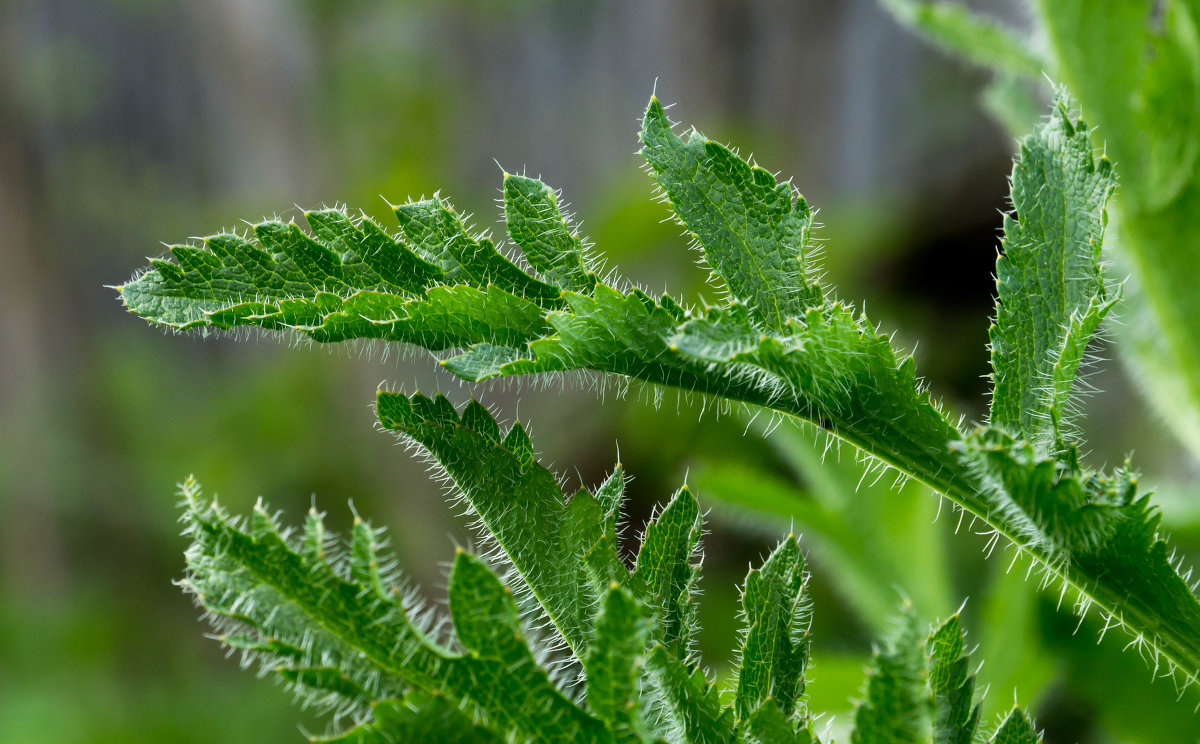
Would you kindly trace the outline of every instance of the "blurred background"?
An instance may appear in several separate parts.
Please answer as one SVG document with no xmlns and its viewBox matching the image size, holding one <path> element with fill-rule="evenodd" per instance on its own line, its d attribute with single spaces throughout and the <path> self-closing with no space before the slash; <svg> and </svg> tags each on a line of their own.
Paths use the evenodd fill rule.
<svg viewBox="0 0 1200 744">
<path fill-rule="evenodd" d="M 440 191 L 484 227 L 499 226 L 500 165 L 561 187 L 586 233 L 623 273 L 646 287 L 694 300 L 706 292 L 704 280 L 635 155 L 637 123 L 651 92 L 676 105 L 671 113 L 793 180 L 820 212 L 827 278 L 916 354 L 919 370 L 951 408 L 978 422 L 985 411 L 991 276 L 1014 143 L 977 105 L 982 76 L 924 46 L 869 0 L 694 0 L 377 2 L 373 0 L 7 0 L 0 13 L 0 744 L 132 742 L 292 742 L 325 723 L 293 709 L 286 694 L 225 658 L 173 581 L 183 574 L 174 485 L 190 473 L 233 508 L 246 511 L 259 495 L 297 521 L 314 500 L 341 527 L 351 521 L 347 502 L 391 531 L 400 564 L 437 599 L 454 546 L 471 542 L 421 465 L 374 428 L 370 403 L 377 385 L 481 399 L 508 417 L 529 423 L 543 460 L 572 484 L 597 485 L 620 455 L 630 475 L 630 537 L 686 477 L 710 508 L 701 612 L 705 660 L 720 675 L 734 649 L 737 584 L 793 522 L 811 557 L 815 605 L 811 703 L 837 730 L 848 721 L 869 649 L 905 596 L 930 623 L 964 606 L 990 721 L 1016 701 L 1032 707 L 1050 742 L 1193 741 L 1200 733 L 1199 696 L 1158 679 L 1115 633 L 1097 645 L 1099 622 L 1056 611 L 1057 589 L 1041 592 L 1002 548 L 986 561 L 979 537 L 926 491 L 866 480 L 849 447 L 820 464 L 821 442 L 790 423 L 768 435 L 739 415 L 702 414 L 697 403 L 633 388 L 623 401 L 568 381 L 564 388 L 464 387 L 415 354 L 389 355 L 162 334 L 124 312 L 112 289 L 169 243 L 322 204 L 348 204 L 392 225 L 386 203 Z M 1163 484 L 1165 517 L 1177 546 L 1194 559 L 1200 543 L 1200 504 L 1186 493 L 1197 469 L 1149 416 L 1119 362 L 1102 362 L 1092 380 L 1105 392 L 1088 400 L 1089 463 L 1117 465 L 1133 448 L 1146 482 Z M 1019 2 L 971 3 L 1020 25 Z"/>
</svg>

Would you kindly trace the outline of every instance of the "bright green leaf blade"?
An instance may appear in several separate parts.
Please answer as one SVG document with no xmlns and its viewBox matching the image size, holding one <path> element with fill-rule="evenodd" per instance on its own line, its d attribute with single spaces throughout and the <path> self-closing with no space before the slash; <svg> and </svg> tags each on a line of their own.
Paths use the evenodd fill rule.
<svg viewBox="0 0 1200 744">
<path fill-rule="evenodd" d="M 492 416 L 477 402 L 471 401 L 460 416 L 444 397 L 430 398 L 379 392 L 376 411 L 382 426 L 405 434 L 428 450 L 446 471 L 516 569 L 554 625 L 579 658 L 583 657 L 587 644 L 592 611 L 613 576 L 626 573 L 614 551 L 615 539 L 606 542 L 606 514 L 594 497 L 583 491 L 567 503 L 553 475 L 534 460 L 527 436 L 520 424 L 515 424 L 502 441 Z"/>
<path fill-rule="evenodd" d="M 807 721 L 798 725 L 773 704 L 765 703 L 751 715 L 745 731 L 748 744 L 812 744 L 817 741 Z"/>
<path fill-rule="evenodd" d="M 470 652 L 450 668 L 446 681 L 448 687 L 470 688 L 476 691 L 478 710 L 473 717 L 477 720 L 487 720 L 490 728 L 513 732 L 524 740 L 569 741 L 601 741 L 605 739 L 603 725 L 563 696 L 536 662 L 522 636 L 516 604 L 510 591 L 496 578 L 482 561 L 459 551 L 452 568 L 449 585 L 449 604 L 458 638 Z"/>
<path fill-rule="evenodd" d="M 648 675 L 655 689 L 658 709 L 677 734 L 676 740 L 684 744 L 729 744 L 734 741 L 734 718 L 732 709 L 721 707 L 718 690 L 698 667 L 691 670 L 664 646 L 656 646 L 647 659 Z"/>
<path fill-rule="evenodd" d="M 1004 217 L 1004 254 L 997 262 L 998 311 L 990 332 L 994 388 L 990 421 L 1049 449 L 1059 435 L 1057 422 L 1067 419 L 1070 392 L 1088 341 L 1112 305 L 1099 259 L 1106 219 L 1105 206 L 1116 184 L 1108 159 L 1095 157 L 1089 129 L 1081 120 L 1071 121 L 1066 100 L 1058 99 L 1049 122 L 1021 142 L 1020 157 L 1012 175 L 1012 201 L 1016 215 Z"/>
<path fill-rule="evenodd" d="M 928 651 L 930 659 L 929 686 L 933 694 L 934 709 L 932 719 L 934 744 L 972 744 L 981 717 L 981 707 L 974 700 L 975 675 L 970 666 L 970 655 L 965 646 L 964 633 L 956 614 L 944 623 L 929 636 Z"/>
<path fill-rule="evenodd" d="M 988 744 L 1039 744 L 1042 740 L 1025 714 L 1019 709 L 1013 709 L 993 736 L 988 740 Z"/>
<path fill-rule="evenodd" d="M 505 173 L 503 192 L 507 228 L 510 235 L 522 248 L 531 266 L 550 283 L 565 290 L 588 292 L 596 283 L 596 278 L 587 269 L 582 239 L 571 230 L 560 210 L 555 192 L 540 180 Z"/>
<path fill-rule="evenodd" d="M 813 214 L 804 199 L 794 193 L 790 183 L 778 183 L 769 172 L 746 163 L 724 147 L 694 132 L 684 140 L 674 134 L 661 104 L 653 98 L 646 113 L 641 133 L 642 153 L 670 201 L 675 214 L 700 243 L 709 266 L 723 280 L 734 297 L 745 302 L 770 328 L 781 328 L 787 319 L 800 316 L 806 308 L 821 303 L 821 292 L 808 265 Z"/>
<path fill-rule="evenodd" d="M 699 505 L 689 489 L 684 487 L 647 526 L 632 578 L 632 585 L 640 596 L 646 597 L 658 614 L 657 631 L 661 636 L 654 639 L 666 646 L 677 658 L 687 660 L 697 631 L 695 588 L 699 575 L 696 558 L 702 527 Z"/>
<path fill-rule="evenodd" d="M 642 718 L 639 678 L 645 664 L 651 630 L 651 619 L 647 609 L 636 600 L 631 592 L 614 582 L 603 598 L 595 621 L 594 632 L 584 664 L 587 675 L 587 700 L 592 711 L 608 724 L 616 743 L 648 741 L 648 726 Z"/>
<path fill-rule="evenodd" d="M 400 742 L 436 742 L 440 744 L 499 744 L 502 740 L 487 729 L 474 724 L 459 710 L 451 705 L 443 698 L 420 693 L 411 693 L 403 699 L 390 699 L 377 702 L 372 709 L 372 721 L 359 725 L 335 737 L 315 739 L 316 744 L 396 744 Z"/>
<path fill-rule="evenodd" d="M 742 602 L 746 628 L 741 650 L 735 702 L 735 709 L 740 720 L 747 721 L 758 708 L 767 703 L 777 706 L 787 718 L 792 715 L 803 692 L 808 653 L 810 620 L 805 595 L 807 576 L 799 546 L 794 536 L 788 536 L 775 550 L 761 568 L 750 570 L 743 589 Z"/>
<path fill-rule="evenodd" d="M 521 630 L 511 595 L 479 560 L 460 553 L 450 580 L 451 613 L 458 639 L 469 653 L 459 656 L 409 618 L 426 614 L 418 603 L 399 587 L 382 595 L 377 588 L 395 583 L 379 574 L 373 547 L 379 536 L 360 522 L 349 550 L 314 562 L 304 545 L 316 531 L 311 514 L 304 538 L 292 545 L 280 532 L 274 518 L 259 506 L 247 524 L 230 518 L 217 504 L 200 500 L 198 487 L 190 481 L 184 486 L 185 519 L 193 544 L 187 553 L 189 572 L 183 584 L 227 633 L 221 636 L 230 647 L 255 655 L 265 664 L 278 668 L 283 681 L 314 703 L 362 718 L 372 704 L 404 696 L 414 687 L 462 709 L 500 738 L 536 739 L 544 731 L 574 741 L 603 741 L 604 725 L 561 694 L 532 656 Z M 376 718 L 376 729 L 383 731 L 384 720 Z M 361 734 L 374 734 L 369 726 Z"/>
<path fill-rule="evenodd" d="M 968 8 L 955 2 L 924 2 L 916 0 L 881 0 L 881 4 L 901 23 L 910 27 L 940 47 L 973 63 L 996 71 L 1001 74 L 1037 78 L 1050 71 L 1050 64 L 1029 48 L 1026 42 L 995 20 L 976 15 Z"/>
<path fill-rule="evenodd" d="M 923 744 L 930 740 L 930 702 L 926 686 L 925 657 L 917 629 L 916 619 L 909 610 L 902 615 L 900 627 L 873 656 L 868 672 L 865 697 L 855 711 L 855 726 L 850 740 L 854 744 Z"/>
</svg>

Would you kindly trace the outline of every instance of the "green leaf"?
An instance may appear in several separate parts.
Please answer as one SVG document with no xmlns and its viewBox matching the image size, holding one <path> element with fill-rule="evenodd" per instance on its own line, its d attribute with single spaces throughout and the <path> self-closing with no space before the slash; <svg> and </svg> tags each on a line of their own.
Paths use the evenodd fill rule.
<svg viewBox="0 0 1200 744">
<path fill-rule="evenodd" d="M 734 711 L 721 705 L 718 690 L 698 667 L 691 670 L 665 647 L 660 645 L 654 648 L 647 659 L 647 669 L 649 677 L 656 690 L 656 703 L 662 715 L 676 733 L 673 739 L 684 744 L 727 744 L 734 741 Z"/>
<path fill-rule="evenodd" d="M 535 660 L 524 640 L 512 592 L 498 580 L 481 560 L 459 551 L 450 574 L 449 605 L 458 637 L 469 653 L 448 668 L 446 687 L 473 689 L 479 710 L 473 717 L 477 720 L 487 720 L 492 728 L 516 732 L 527 740 L 595 741 L 604 739 L 602 725 L 562 695 Z"/>
<path fill-rule="evenodd" d="M 594 633 L 585 662 L 588 703 L 593 712 L 610 726 L 616 742 L 637 742 L 649 740 L 641 717 L 639 681 L 645 664 L 652 624 L 650 615 L 629 590 L 613 582 L 603 599 L 595 622 Z"/>
<path fill-rule="evenodd" d="M 472 510 L 478 514 L 490 537 L 499 545 L 553 624 L 578 657 L 582 658 L 587 647 L 591 614 L 614 575 L 626 573 L 615 553 L 615 535 L 606 530 L 606 512 L 591 494 L 581 491 L 568 504 L 553 475 L 534 460 L 527 435 L 518 422 L 503 439 L 494 420 L 479 403 L 471 401 L 460 416 L 445 397 L 404 396 L 380 391 L 375 409 L 383 427 L 403 433 L 428 450 L 446 471 Z"/>
<path fill-rule="evenodd" d="M 1200 294 L 1195 291 L 1200 260 L 1200 168 L 1200 5 L 1192 0 L 1170 0 L 1160 3 L 1126 0 L 1096 3 L 1085 0 L 1041 0 L 1033 3 L 1053 54 L 1058 58 L 1061 77 L 1105 136 L 1107 152 L 1121 169 L 1121 188 L 1117 206 L 1119 240 L 1116 245 L 1123 269 L 1133 273 L 1134 297 L 1120 341 L 1139 371 L 1144 390 L 1162 418 L 1196 457 L 1200 457 L 1200 345 Z"/>
<path fill-rule="evenodd" d="M 804 676 L 808 654 L 810 618 L 806 604 L 805 590 L 808 576 L 804 568 L 804 561 L 794 535 L 790 535 L 776 549 L 760 569 L 751 570 L 745 582 L 742 599 L 746 628 L 741 650 L 736 692 L 736 712 L 740 720 L 748 721 L 757 709 L 768 703 L 776 705 L 786 718 L 793 714 L 804 688 Z"/>
<path fill-rule="evenodd" d="M 1015 709 L 1008 715 L 996 733 L 988 740 L 988 744 L 1039 744 L 1042 740 L 1031 723 L 1020 709 Z"/>
<path fill-rule="evenodd" d="M 801 315 L 805 308 L 821 303 L 821 291 L 808 264 L 813 215 L 806 201 L 795 193 L 789 183 L 778 183 L 768 171 L 747 164 L 727 148 L 694 131 L 684 140 L 675 135 L 661 104 L 654 97 L 646 113 L 641 133 L 642 153 L 671 204 L 674 213 L 701 246 L 706 261 L 727 286 L 733 297 L 747 303 L 752 311 L 771 328 L 781 329 L 787 319 Z"/>
<path fill-rule="evenodd" d="M 1032 4 L 1038 24 L 1028 35 L 1046 40 L 1047 72 L 1067 85 L 1105 136 L 1107 153 L 1121 167 L 1121 197 L 1115 205 L 1121 232 L 1116 247 L 1122 270 L 1132 273 L 1125 323 L 1119 329 L 1121 350 L 1137 369 L 1142 389 L 1161 417 L 1195 456 L 1200 456 L 1200 349 L 1192 342 L 1200 333 L 1200 296 L 1194 290 L 1200 258 L 1200 221 L 1194 219 L 1200 204 L 1200 5 L 1193 0 L 1088 2 L 1084 0 L 1040 0 Z M 1020 61 L 1011 38 L 982 29 L 960 34 L 956 22 L 940 23 L 937 18 L 969 17 L 965 7 L 949 3 L 919 3 L 912 0 L 882 0 L 899 18 L 942 47 L 950 47 L 974 62 L 1011 71 L 998 77 L 985 93 L 985 106 L 1017 136 L 1030 127 L 1030 90 L 1014 81 Z"/>
<path fill-rule="evenodd" d="M 507 229 L 512 238 L 520 245 L 531 266 L 550 283 L 565 290 L 588 291 L 596 284 L 596 277 L 587 270 L 583 243 L 579 235 L 573 232 L 560 210 L 555 192 L 539 180 L 505 173 L 503 192 Z"/>
<path fill-rule="evenodd" d="M 1045 72 L 1051 71 L 1050 64 L 1028 46 L 1026 42 L 994 20 L 976 15 L 968 8 L 955 2 L 922 2 L 915 0 L 881 0 L 881 4 L 901 23 L 912 28 L 940 47 L 973 63 L 996 71 L 1002 74 L 1038 78 Z"/>
<path fill-rule="evenodd" d="M 395 744 L 399 742 L 437 742 L 441 744 L 498 744 L 502 740 L 484 727 L 474 724 L 459 710 L 451 705 L 442 697 L 413 692 L 401 699 L 380 700 L 371 709 L 372 720 L 354 727 L 334 737 L 315 739 L 321 744 Z"/>
<path fill-rule="evenodd" d="M 689 489 L 684 486 L 647 526 L 631 583 L 658 613 L 656 641 L 664 644 L 680 659 L 688 659 L 697 629 L 696 607 L 694 601 L 695 585 L 700 575 L 695 559 L 702 530 L 699 506 Z"/>
<path fill-rule="evenodd" d="M 1082 120 L 1071 121 L 1066 100 L 1059 98 L 1049 122 L 1021 142 L 1020 157 L 1012 175 L 1012 201 L 1016 216 L 1004 217 L 1004 253 L 997 262 L 997 315 L 990 332 L 994 386 L 990 421 L 1049 449 L 1060 439 L 1059 423 L 1067 419 L 1070 393 L 1088 342 L 1116 300 L 1109 295 L 1100 261 L 1100 249 L 1106 221 L 1105 205 L 1116 184 L 1108 159 L 1095 158 L 1089 129 Z"/>
<path fill-rule="evenodd" d="M 975 681 L 974 673 L 970 667 L 970 656 L 965 647 L 965 638 L 957 614 L 944 623 L 929 636 L 928 649 L 930 658 L 929 685 L 933 693 L 933 743 L 938 744 L 972 744 L 981 714 L 981 706 L 975 703 L 973 696 Z"/>
<path fill-rule="evenodd" d="M 867 673 L 866 695 L 855 711 L 855 726 L 851 738 L 852 744 L 921 744 L 930 740 L 929 698 L 926 686 L 926 661 L 919 638 L 916 620 L 910 611 L 901 615 L 901 624 L 881 648 L 876 649 Z"/>
<path fill-rule="evenodd" d="M 460 552 L 450 579 L 450 606 L 457 637 L 468 653 L 455 653 L 450 639 L 439 639 L 412 619 L 428 613 L 400 586 L 381 594 L 378 586 L 394 586 L 394 576 L 379 576 L 368 559 L 376 534 L 360 521 L 349 553 L 333 552 L 329 562 L 310 560 L 303 551 L 307 539 L 291 544 L 280 532 L 273 517 L 259 506 L 247 525 L 230 517 L 216 503 L 201 500 L 198 486 L 190 480 L 184 487 L 185 525 L 194 542 L 188 551 L 188 575 L 182 582 L 214 620 L 225 642 L 278 671 L 281 679 L 307 702 L 361 718 L 378 713 L 373 725 L 348 734 L 350 741 L 387 741 L 394 731 L 439 730 L 461 737 L 471 735 L 470 719 L 487 727 L 495 739 L 554 737 L 575 741 L 604 741 L 605 726 L 567 698 L 551 682 L 526 645 L 511 595 L 479 560 Z M 406 699 L 408 707 L 429 708 L 427 697 L 404 698 L 414 688 L 469 713 L 462 721 L 439 702 L 415 721 L 389 700 Z M 320 518 L 310 514 L 306 537 L 318 531 L 313 523 Z"/>
</svg>

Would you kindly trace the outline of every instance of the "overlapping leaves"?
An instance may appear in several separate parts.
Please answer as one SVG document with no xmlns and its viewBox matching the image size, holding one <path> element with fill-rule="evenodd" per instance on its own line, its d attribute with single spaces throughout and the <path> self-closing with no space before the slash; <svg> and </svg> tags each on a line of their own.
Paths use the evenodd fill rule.
<svg viewBox="0 0 1200 744">
<path fill-rule="evenodd" d="M 172 328 L 253 326 L 297 332 L 322 342 L 364 337 L 415 344 L 433 351 L 455 350 L 441 364 L 466 380 L 587 369 L 705 393 L 804 418 L 950 498 L 1045 567 L 1048 576 L 1083 591 L 1080 608 L 1092 604 L 1188 679 L 1200 673 L 1200 603 L 1169 558 L 1152 508 L 1129 474 L 1104 475 L 1082 468 L 1069 434 L 1070 400 L 1088 342 L 1114 300 L 1098 264 L 1112 169 L 1094 155 L 1090 132 L 1059 100 L 1046 124 L 1025 140 L 1013 177 L 1015 213 L 1005 220 L 1005 254 L 998 268 L 1000 304 L 993 333 L 993 429 L 962 432 L 920 387 L 912 358 L 899 354 L 870 321 L 819 287 L 810 244 L 811 209 L 790 187 L 695 132 L 681 138 L 673 132 L 661 104 L 653 100 L 642 128 L 643 153 L 676 216 L 695 241 L 729 299 L 721 305 L 688 309 L 667 294 L 657 298 L 619 282 L 599 283 L 579 237 L 565 220 L 553 191 L 533 179 L 506 175 L 504 191 L 508 231 L 525 252 L 527 271 L 467 226 L 440 197 L 397 207 L 400 232 L 392 236 L 369 220 L 328 211 L 307 214 L 312 237 L 296 226 L 270 222 L 254 227 L 254 240 L 224 234 L 207 240 L 207 248 L 173 247 L 177 263 L 160 261 L 119 290 L 131 311 Z M 555 579 L 562 583 L 531 590 L 550 604 L 562 593 L 562 608 L 548 608 L 557 630 L 577 654 L 587 647 L 579 607 L 596 607 L 612 561 L 603 558 L 590 574 Z M 557 551 L 600 540 L 593 522 L 604 510 L 585 501 L 556 518 L 564 531 Z M 667 643 L 686 650 L 688 611 L 680 606 Z M 490 463 L 476 475 L 500 471 L 517 488 L 529 485 L 515 467 Z M 675 595 L 686 577 L 656 578 Z M 528 570 L 516 558 L 516 571 L 528 582 Z"/>
<path fill-rule="evenodd" d="M 634 566 L 628 567 L 617 557 L 615 524 L 624 485 L 620 468 L 594 492 L 583 489 L 567 500 L 550 473 L 534 460 L 529 440 L 519 423 L 502 436 L 496 421 L 474 401 L 459 414 L 446 400 L 381 393 L 378 400 L 379 422 L 424 448 L 448 475 L 496 548 L 493 566 L 461 550 L 454 559 L 448 590 L 450 623 L 427 607 L 389 566 L 381 534 L 357 519 L 348 546 L 327 535 L 315 509 L 297 535 L 287 535 L 261 504 L 248 521 L 231 518 L 218 504 L 203 500 L 194 482 L 184 484 L 185 525 L 192 540 L 184 585 L 213 619 L 222 641 L 272 672 L 302 700 L 336 711 L 335 721 L 351 721 L 324 741 L 363 744 L 404 741 L 641 742 L 819 742 L 803 698 L 809 641 L 808 575 L 795 537 L 788 536 L 759 568 L 749 572 L 743 590 L 744 629 L 733 700 L 725 703 L 686 640 L 694 629 L 700 513 L 694 497 L 683 488 L 649 524 Z M 858 716 L 857 742 L 884 744 L 907 725 L 938 732 L 937 742 L 971 741 L 979 724 L 969 663 L 956 617 L 921 641 L 909 616 L 906 634 L 879 650 Z M 550 651 L 554 639 L 527 632 L 545 621 L 567 642 L 561 653 Z M 583 679 L 549 670 L 561 666 L 582 671 Z M 1037 742 L 1035 728 L 1021 717 L 1029 741 Z M 507 585 L 492 569 L 510 567 Z M 892 657 L 909 660 L 911 669 L 901 670 Z"/>
</svg>

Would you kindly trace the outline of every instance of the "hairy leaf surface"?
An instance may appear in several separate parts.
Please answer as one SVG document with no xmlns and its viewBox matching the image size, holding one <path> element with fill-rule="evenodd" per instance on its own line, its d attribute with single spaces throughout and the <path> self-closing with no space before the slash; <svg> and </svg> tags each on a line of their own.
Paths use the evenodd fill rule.
<svg viewBox="0 0 1200 744">
<path fill-rule="evenodd" d="M 1106 286 L 1099 255 L 1106 221 L 1105 206 L 1116 184 L 1108 159 L 1093 157 L 1090 133 L 1083 120 L 1072 122 L 1063 99 L 1055 103 L 1059 110 L 1037 134 L 1023 139 L 1012 179 L 1012 201 L 1015 213 L 1004 218 L 1004 252 L 996 266 L 998 298 L 997 314 L 990 331 L 994 387 L 991 408 L 991 422 L 1047 447 L 1060 437 L 1059 424 L 1067 418 L 1068 397 L 1089 341 L 1115 302 Z"/>
<path fill-rule="evenodd" d="M 411 740 L 716 744 L 738 742 L 813 744 L 818 741 L 802 699 L 809 642 L 805 563 L 795 537 L 784 539 L 762 566 L 749 572 L 742 597 L 746 623 L 735 695 L 726 701 L 680 633 L 695 604 L 700 513 L 688 489 L 681 489 L 648 528 L 633 572 L 616 560 L 610 540 L 578 542 L 570 517 L 574 504 L 593 502 L 589 524 L 605 530 L 604 510 L 618 512 L 620 469 L 597 490 L 598 501 L 585 489 L 565 504 L 557 492 L 527 488 L 546 472 L 532 458 L 532 445 L 519 424 L 502 437 L 498 423 L 475 402 L 458 412 L 444 399 L 380 395 L 380 420 L 427 448 L 483 516 L 482 527 L 511 563 L 525 565 L 502 582 L 485 561 L 459 550 L 449 574 L 449 618 L 423 604 L 392 569 L 382 533 L 357 518 L 345 546 L 328 534 L 315 509 L 293 537 L 260 505 L 248 521 L 231 518 L 217 503 L 203 500 L 193 481 L 184 485 L 186 530 L 193 539 L 185 584 L 222 632 L 219 640 L 262 664 L 303 699 L 355 722 L 325 742 L 368 744 Z M 883 744 L 909 723 L 911 700 L 938 699 L 938 742 L 969 741 L 979 717 L 956 620 L 922 643 L 909 616 L 904 634 L 891 640 L 876 660 L 855 742 Z M 566 616 L 560 601 L 585 584 L 596 588 L 596 602 L 574 607 L 586 644 L 582 652 L 565 647 L 584 672 L 577 681 L 549 674 L 546 665 L 561 662 L 543 635 L 526 632 L 538 619 L 521 613 L 515 591 L 532 590 L 531 606 L 558 623 Z M 508 460 L 518 462 L 525 478 L 499 478 L 489 489 L 469 475 L 476 466 L 502 473 Z M 554 545 L 567 546 L 534 560 L 527 553 Z M 931 707 L 919 723 L 928 727 Z"/>
<path fill-rule="evenodd" d="M 674 210 L 731 296 L 723 305 L 690 308 L 668 295 L 653 297 L 623 282 L 593 283 L 581 238 L 568 228 L 553 192 L 528 179 L 507 176 L 503 193 L 512 236 L 526 251 L 530 272 L 467 226 L 441 197 L 397 207 L 401 233 L 389 236 L 365 218 L 311 213 L 312 238 L 295 225 L 267 223 L 254 227 L 255 242 L 229 236 L 173 251 L 178 263 L 159 261 L 120 289 L 131 311 L 173 328 L 257 326 L 299 332 L 319 341 L 376 337 L 454 353 L 441 364 L 467 380 L 587 369 L 694 391 L 803 418 L 950 498 L 1046 568 L 1050 577 L 1085 594 L 1080 609 L 1093 605 L 1144 644 L 1154 658 L 1194 679 L 1200 672 L 1200 604 L 1168 556 L 1153 509 L 1126 475 L 1107 476 L 1084 468 L 1060 427 L 1087 343 L 1114 300 L 1105 286 L 1098 253 L 1112 180 L 1107 161 L 1095 159 L 1089 130 L 1060 101 L 1045 124 L 1024 141 L 1013 179 L 1015 216 L 1007 220 L 995 329 L 993 431 L 963 432 L 919 384 L 912 358 L 898 351 L 870 320 L 818 287 L 810 248 L 811 210 L 788 186 L 699 135 L 675 136 L 657 99 L 650 104 L 642 130 L 643 152 Z M 610 533 L 615 519 L 610 497 L 583 492 L 568 503 L 551 476 L 537 465 L 520 427 L 500 441 L 477 409 L 458 415 L 445 403 L 383 396 L 378 407 L 384 425 L 407 433 L 437 457 L 490 530 L 571 650 L 582 657 L 588 644 L 587 621 L 614 576 L 625 582 Z M 629 587 L 663 620 L 653 637 L 684 659 L 693 634 L 686 532 L 662 523 L 662 545 L 640 558 Z M 480 454 L 468 458 L 450 456 L 469 447 Z M 413 274 L 403 282 L 395 267 L 403 265 Z"/>
</svg>

